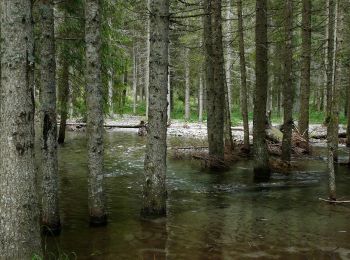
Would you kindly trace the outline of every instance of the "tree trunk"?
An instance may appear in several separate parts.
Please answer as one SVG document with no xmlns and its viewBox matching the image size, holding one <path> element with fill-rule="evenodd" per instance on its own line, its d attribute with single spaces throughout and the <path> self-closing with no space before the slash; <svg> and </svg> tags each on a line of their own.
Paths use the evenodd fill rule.
<svg viewBox="0 0 350 260">
<path fill-rule="evenodd" d="M 248 109 L 248 100 L 247 87 L 246 64 L 245 54 L 244 37 L 243 12 L 242 9 L 242 0 L 238 0 L 237 3 L 238 18 L 239 48 L 240 65 L 241 77 L 241 92 L 240 90 L 241 98 L 241 110 L 243 122 L 244 132 L 244 145 L 245 149 L 249 151 L 250 150 L 249 137 L 249 132 Z"/>
<path fill-rule="evenodd" d="M 189 121 L 190 119 L 190 67 L 189 52 L 189 48 L 186 48 L 185 51 L 185 121 Z"/>
<path fill-rule="evenodd" d="M 59 144 L 63 144 L 65 140 L 65 133 L 68 114 L 68 110 L 69 88 L 69 68 L 68 61 L 67 56 L 66 58 L 67 53 L 63 53 L 61 59 L 59 59 L 62 63 L 60 80 L 58 81 L 59 85 L 59 90 L 60 116 L 60 125 L 58 138 L 58 142 Z M 67 51 L 69 50 L 64 49 L 63 52 Z"/>
<path fill-rule="evenodd" d="M 166 171 L 167 167 L 166 163 L 167 149 L 166 139 L 167 135 L 167 99 L 168 77 L 169 26 L 169 0 L 151 0 L 150 5 L 150 65 L 149 112 L 147 143 L 144 167 L 143 204 L 142 206 L 141 215 L 145 217 L 157 217 L 166 215 L 166 199 L 167 195 L 166 188 Z"/>
<path fill-rule="evenodd" d="M 146 52 L 145 73 L 145 84 L 146 102 L 146 117 L 148 120 L 149 106 L 149 91 L 150 71 L 149 67 L 150 57 L 150 17 L 148 14 L 147 19 L 147 26 L 146 49 L 147 47 Z M 146 0 L 147 2 L 147 10 L 150 10 L 150 1 L 152 0 Z"/>
<path fill-rule="evenodd" d="M 256 5 L 256 67 L 255 71 L 256 75 L 256 81 L 254 99 L 254 115 L 253 126 L 254 124 L 253 133 L 254 155 L 255 163 L 254 168 L 255 180 L 267 180 L 270 176 L 270 171 L 268 163 L 268 154 L 265 136 L 266 107 L 267 99 L 268 75 L 268 68 L 267 64 L 268 60 L 267 26 L 267 0 L 257 0 Z"/>
<path fill-rule="evenodd" d="M 292 0 L 286 0 L 284 8 L 285 22 L 285 39 L 284 46 L 285 50 L 284 59 L 284 80 L 283 97 L 284 117 L 283 130 L 282 153 L 282 160 L 289 162 L 291 159 L 292 143 L 293 119 L 293 104 L 294 100 L 293 79 L 293 73 L 292 69 L 293 61 L 293 48 L 292 44 L 293 36 L 293 4 Z"/>
<path fill-rule="evenodd" d="M 335 48 L 335 52 L 333 58 L 334 73 L 334 77 L 332 89 L 332 95 L 331 114 L 333 125 L 331 125 L 329 129 L 331 137 L 330 137 L 332 142 L 333 150 L 334 161 L 338 161 L 338 154 L 339 132 L 339 128 L 340 92 L 341 78 L 342 64 L 341 64 L 343 48 L 342 44 L 343 42 L 343 11 L 344 7 L 341 1 L 337 1 L 335 10 L 336 14 L 335 19 L 336 19 L 335 28 L 336 35 L 335 39 L 336 41 Z"/>
<path fill-rule="evenodd" d="M 58 185 L 58 172 L 57 149 L 57 130 L 56 107 L 56 74 L 55 51 L 54 28 L 54 19 L 53 4 L 52 0 L 42 0 L 40 3 L 41 42 L 40 54 L 41 68 L 41 78 L 42 106 L 42 194 L 42 223 L 45 234 L 59 234 L 61 228 L 59 210 Z"/>
<path fill-rule="evenodd" d="M 203 96 L 204 92 L 203 85 L 203 76 L 202 69 L 201 67 L 199 74 L 199 122 L 202 123 L 203 121 Z"/>
<path fill-rule="evenodd" d="M 102 91 L 101 68 L 101 46 L 100 23 L 100 0 L 87 0 L 85 8 L 85 31 L 86 53 L 86 84 L 87 120 L 88 156 L 88 187 L 89 205 L 90 223 L 93 225 L 103 225 L 107 223 L 106 205 L 105 198 L 103 167 L 103 100 Z"/>
<path fill-rule="evenodd" d="M 347 110 L 348 111 L 347 114 L 347 141 L 346 143 L 347 147 L 350 147 L 350 104 L 349 100 L 348 101 L 347 104 L 348 105 Z M 347 91 L 348 99 L 349 99 L 350 97 L 350 76 L 349 78 L 348 76 L 349 80 L 347 84 Z M 346 69 L 348 69 L 348 75 L 350 75 L 350 66 Z"/>
<path fill-rule="evenodd" d="M 172 106 L 171 93 L 172 93 L 171 88 L 171 77 L 170 64 L 171 60 L 170 55 L 170 43 L 168 46 L 168 80 L 167 86 L 168 84 L 167 93 L 167 102 L 168 102 L 167 106 L 167 110 L 168 124 L 170 124 L 171 120 L 171 111 Z"/>
<path fill-rule="evenodd" d="M 311 11 L 312 9 L 311 0 L 303 0 L 302 19 L 302 56 L 301 79 L 301 91 L 300 106 L 299 127 L 299 131 L 307 141 L 309 144 L 309 113 L 310 91 L 310 81 L 311 59 Z"/>
<path fill-rule="evenodd" d="M 231 41 L 227 41 L 226 48 L 225 70 L 226 81 L 228 100 L 228 107 L 230 114 L 232 110 L 232 78 L 231 74 L 232 60 L 232 50 Z M 228 6 L 226 9 L 226 16 L 227 28 L 227 32 L 230 36 L 232 29 L 232 10 L 231 1 L 228 1 Z"/>
<path fill-rule="evenodd" d="M 326 113 L 326 123 L 328 123 L 330 114 L 331 114 L 332 98 L 332 94 L 333 96 L 332 90 L 334 82 L 334 62 L 333 64 L 334 59 L 335 47 L 334 49 L 335 33 L 335 29 L 336 23 L 335 18 L 336 0 L 328 0 L 328 28 L 327 51 L 327 63 L 326 67 L 327 83 L 326 90 L 327 94 Z"/>
<path fill-rule="evenodd" d="M 113 103 L 113 97 L 114 93 L 113 92 L 114 78 L 114 74 L 112 70 L 110 70 L 108 74 L 109 78 L 108 79 L 108 107 L 110 116 L 113 116 L 114 112 Z"/>
<path fill-rule="evenodd" d="M 39 212 L 34 161 L 34 109 L 33 88 L 34 82 L 33 71 L 34 61 L 33 44 L 34 40 L 32 27 L 31 0 L 2 0 L 0 4 L 1 30 L 1 45 L 7 47 L 1 49 L 1 87 L 0 122 L 0 237 L 0 253 L 2 259 L 30 259 L 35 255 L 42 255 L 39 220 Z"/>
<path fill-rule="evenodd" d="M 133 43 L 133 112 L 134 116 L 136 114 L 137 96 L 137 60 L 136 56 L 137 56 L 136 50 L 135 43 Z"/>
<path fill-rule="evenodd" d="M 327 61 L 331 62 L 334 70 L 334 74 L 330 91 L 330 96 L 328 96 L 330 102 L 329 107 L 329 111 L 327 123 L 327 138 L 328 158 L 329 186 L 329 200 L 336 200 L 336 189 L 335 178 L 334 163 L 337 159 L 338 138 L 339 126 L 339 85 L 341 80 L 340 75 L 341 69 L 338 63 L 341 58 L 341 48 L 342 42 L 341 38 L 342 28 L 342 5 L 338 6 L 338 2 L 336 0 L 334 5 L 335 18 L 334 29 L 336 37 L 336 44 L 334 50 L 334 55 L 330 55 L 327 57 L 333 59 Z M 327 81 L 328 85 L 331 83 Z"/>
<path fill-rule="evenodd" d="M 206 56 L 206 77 L 207 99 L 207 123 L 208 133 L 209 153 L 212 163 L 211 168 L 217 168 L 217 161 L 224 161 L 224 129 L 225 107 L 225 87 L 223 66 L 222 61 L 219 55 L 222 50 L 222 39 L 221 6 L 221 0 L 205 0 L 205 12 L 207 13 L 204 17 L 204 40 Z"/>
<path fill-rule="evenodd" d="M 125 66 L 123 76 L 123 82 L 122 99 L 122 112 L 124 112 L 124 110 L 126 103 L 127 94 L 128 80 L 128 70 L 126 64 Z"/>
</svg>

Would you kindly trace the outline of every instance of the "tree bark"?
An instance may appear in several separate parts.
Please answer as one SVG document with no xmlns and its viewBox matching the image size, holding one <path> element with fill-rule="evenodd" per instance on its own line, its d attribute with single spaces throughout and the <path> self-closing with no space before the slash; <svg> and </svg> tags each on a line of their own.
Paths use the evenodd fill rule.
<svg viewBox="0 0 350 260">
<path fill-rule="evenodd" d="M 268 71 L 267 67 L 268 57 L 267 28 L 267 0 L 256 0 L 256 29 L 255 33 L 256 41 L 256 67 L 255 71 L 256 75 L 256 81 L 254 97 L 253 141 L 254 149 L 254 160 L 255 158 L 254 172 L 256 180 L 267 180 L 270 176 L 270 171 L 268 163 L 268 152 L 265 138 L 266 136 L 265 132 L 266 110 L 267 97 L 268 77 Z"/>
<path fill-rule="evenodd" d="M 103 165 L 103 98 L 102 91 L 101 68 L 101 46 L 100 23 L 100 0 L 87 0 L 85 7 L 85 31 L 86 53 L 86 84 L 87 120 L 88 158 L 88 187 L 89 205 L 90 223 L 93 225 L 106 225 L 107 219 L 104 184 Z"/>
<path fill-rule="evenodd" d="M 347 109 L 348 113 L 347 111 L 347 141 L 346 143 L 347 147 L 350 147 L 350 100 L 349 102 L 350 96 L 350 76 L 349 78 L 348 76 L 349 80 L 347 84 L 347 92 L 348 98 L 347 107 L 348 105 Z M 350 66 L 346 69 L 348 69 L 348 75 L 350 75 Z"/>
<path fill-rule="evenodd" d="M 292 44 L 293 36 L 293 4 L 292 0 L 286 0 L 284 5 L 285 25 L 285 38 L 284 47 L 285 51 L 284 58 L 284 82 L 283 95 L 284 117 L 283 130 L 282 153 L 282 160 L 289 162 L 291 160 L 292 142 L 293 120 L 293 104 L 294 100 L 293 77 L 293 73 L 292 69 L 293 61 L 293 48 Z"/>
<path fill-rule="evenodd" d="M 169 125 L 171 122 L 171 115 L 172 107 L 171 92 L 172 94 L 171 85 L 171 73 L 170 69 L 171 65 L 170 64 L 171 60 L 170 53 L 170 43 L 168 46 L 168 72 L 167 95 L 167 115 L 168 119 L 167 120 Z"/>
<path fill-rule="evenodd" d="M 210 167 L 215 169 L 217 165 L 216 161 L 224 161 L 224 131 L 225 101 L 225 93 L 224 74 L 222 61 L 219 56 L 220 50 L 222 53 L 222 40 L 221 7 L 221 0 L 206 0 L 204 6 L 206 14 L 204 17 L 204 40 L 206 56 L 206 78 L 207 100 L 207 123 L 208 133 L 209 155 L 213 163 Z"/>
<path fill-rule="evenodd" d="M 309 113 L 310 91 L 310 81 L 311 59 L 311 11 L 312 9 L 311 0 L 303 0 L 302 21 L 302 57 L 301 80 L 301 94 L 299 122 L 299 131 L 307 141 L 309 144 Z"/>
<path fill-rule="evenodd" d="M 203 122 L 203 96 L 204 92 L 203 85 L 203 77 L 202 68 L 199 73 L 199 119 L 198 119 L 200 123 Z"/>
<path fill-rule="evenodd" d="M 189 48 L 186 48 L 185 51 L 185 121 L 189 121 L 190 119 L 190 67 L 189 52 Z"/>
<path fill-rule="evenodd" d="M 137 56 L 135 43 L 134 41 L 133 46 L 133 112 L 134 116 L 136 114 L 137 98 L 137 61 L 136 54 Z"/>
<path fill-rule="evenodd" d="M 166 174 L 167 166 L 166 162 L 167 148 L 166 140 L 167 134 L 167 99 L 168 77 L 169 25 L 169 0 L 151 0 L 150 5 L 151 16 L 150 17 L 150 68 L 149 103 L 148 131 L 144 167 L 143 203 L 141 211 L 141 215 L 145 217 L 158 217 L 166 215 L 166 199 L 167 195 L 166 188 Z"/>
<path fill-rule="evenodd" d="M 343 16 L 342 14 L 344 6 L 341 5 L 342 1 L 336 1 L 335 12 L 336 12 L 335 19 L 335 43 L 334 54 L 332 64 L 333 62 L 334 76 L 331 94 L 332 93 L 330 98 L 331 100 L 330 114 L 329 117 L 331 124 L 328 124 L 327 133 L 328 141 L 331 142 L 331 147 L 334 159 L 334 161 L 338 161 L 339 126 L 339 111 L 340 107 L 339 104 L 341 77 L 341 70 L 342 50 Z"/>
<path fill-rule="evenodd" d="M 114 74 L 112 70 L 111 69 L 108 73 L 108 105 L 109 112 L 110 116 L 113 116 L 114 112 L 113 101 L 114 90 L 113 92 L 114 78 Z"/>
<path fill-rule="evenodd" d="M 240 92 L 241 96 L 240 101 L 241 99 L 241 110 L 243 122 L 244 132 L 244 145 L 245 149 L 250 150 L 249 136 L 249 132 L 248 109 L 248 100 L 247 87 L 246 64 L 245 54 L 244 37 L 243 12 L 242 9 L 242 0 L 238 0 L 237 3 L 238 21 L 238 25 L 239 53 L 240 60 L 241 82 L 241 90 Z"/>
<path fill-rule="evenodd" d="M 69 55 L 64 51 L 69 51 L 64 48 L 63 52 L 62 57 L 63 58 L 59 59 L 62 63 L 61 68 L 61 74 L 59 82 L 58 80 L 59 86 L 58 88 L 59 90 L 60 115 L 60 125 L 58 138 L 58 142 L 59 144 L 63 144 L 65 140 L 65 136 L 66 124 L 68 116 L 68 110 L 69 88 L 69 67 L 68 60 L 66 56 L 67 55 Z"/>
<path fill-rule="evenodd" d="M 225 70 L 226 84 L 227 88 L 228 102 L 229 103 L 228 107 L 230 114 L 232 110 L 232 78 L 231 74 L 232 60 L 232 50 L 231 41 L 227 41 L 226 48 Z M 231 34 L 232 28 L 232 10 L 231 1 L 228 1 L 228 6 L 226 10 L 227 31 L 228 34 Z"/>
<path fill-rule="evenodd" d="M 0 118 L 0 233 L 0 253 L 2 259 L 30 259 L 35 255 L 42 255 L 39 220 L 39 212 L 34 161 L 34 107 L 33 78 L 34 57 L 33 46 L 34 42 L 31 11 L 32 5 L 30 0 L 2 0 L 0 4 L 1 30 L 1 45 L 7 47 L 1 49 L 1 93 Z"/>
<path fill-rule="evenodd" d="M 333 64 L 334 59 L 335 49 L 334 45 L 335 37 L 335 29 L 336 23 L 335 18 L 336 0 L 328 0 L 328 28 L 327 51 L 327 58 L 326 71 L 327 79 L 326 94 L 327 98 L 326 102 L 326 123 L 328 123 L 329 117 L 331 113 L 332 99 L 332 95 L 333 95 L 332 91 L 334 80 L 334 62 Z"/>
<path fill-rule="evenodd" d="M 330 96 L 328 96 L 330 104 L 329 111 L 327 123 L 327 137 L 328 159 L 329 187 L 329 200 L 336 200 L 336 187 L 335 180 L 334 161 L 337 161 L 338 136 L 339 128 L 339 89 L 341 69 L 340 65 L 338 64 L 341 57 L 341 49 L 342 41 L 341 37 L 342 29 L 342 10 L 343 6 L 338 4 L 338 1 L 335 1 L 334 5 L 335 19 L 334 27 L 336 44 L 334 50 L 334 55 L 329 55 L 327 60 L 332 63 L 332 66 L 334 70 L 334 73 L 330 88 Z M 330 61 L 329 59 L 329 58 L 333 57 Z M 329 84 L 331 82 L 326 82 Z"/>
<path fill-rule="evenodd" d="M 43 231 L 47 234 L 59 234 L 61 229 L 59 209 L 58 186 L 58 172 L 57 149 L 57 136 L 56 101 L 56 72 L 55 51 L 54 28 L 54 19 L 53 4 L 52 0 L 41 0 L 40 5 L 41 41 L 40 55 L 41 67 L 41 74 L 42 110 L 42 184 L 42 219 Z"/>
<path fill-rule="evenodd" d="M 150 56 L 150 17 L 148 14 L 147 19 L 147 26 L 146 49 L 147 47 L 146 52 L 145 73 L 145 83 L 146 101 L 146 117 L 148 120 L 149 106 L 149 90 L 150 72 L 149 68 Z M 152 0 L 146 0 L 147 2 L 147 9 L 150 10 L 150 1 Z"/>
</svg>

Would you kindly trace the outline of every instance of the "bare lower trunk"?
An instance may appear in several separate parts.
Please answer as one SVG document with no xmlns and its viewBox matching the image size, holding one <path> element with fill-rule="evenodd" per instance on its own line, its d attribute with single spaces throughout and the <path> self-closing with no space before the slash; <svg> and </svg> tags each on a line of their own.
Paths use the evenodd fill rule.
<svg viewBox="0 0 350 260">
<path fill-rule="evenodd" d="M 169 62 L 168 69 L 168 79 L 167 100 L 168 104 L 167 105 L 167 109 L 168 125 L 171 121 L 171 109 L 172 105 L 171 98 L 171 80 L 170 63 L 170 45 L 169 43 L 168 50 L 168 64 Z"/>
<path fill-rule="evenodd" d="M 50 0 L 41 0 L 40 5 L 41 31 L 42 36 L 41 39 L 40 57 L 41 63 L 41 82 L 42 104 L 42 185 L 42 223 L 45 234 L 58 234 L 61 228 L 59 210 L 58 187 L 58 173 L 57 150 L 57 131 L 56 108 L 56 72 L 55 53 L 54 30 L 54 21 L 53 2 Z"/>
<path fill-rule="evenodd" d="M 268 75 L 267 65 L 268 59 L 267 27 L 267 0 L 261 0 L 256 2 L 256 77 L 256 81 L 254 97 L 254 119 L 253 123 L 254 125 L 253 129 L 254 153 L 255 165 L 254 167 L 255 179 L 260 180 L 264 180 L 268 179 L 270 175 L 270 171 L 268 163 L 268 153 L 265 138 L 266 107 L 267 99 Z"/>
<path fill-rule="evenodd" d="M 203 86 L 203 75 L 202 71 L 200 71 L 199 76 L 199 118 L 199 122 L 203 122 L 203 91 L 204 93 Z"/>
<path fill-rule="evenodd" d="M 249 138 L 249 132 L 248 109 L 248 102 L 247 85 L 246 66 L 245 51 L 244 42 L 244 28 L 243 23 L 242 4 L 242 0 L 237 0 L 238 22 L 239 44 L 240 67 L 241 75 L 241 89 L 240 93 L 241 95 L 240 99 L 241 103 L 241 110 L 243 122 L 244 132 L 244 145 L 245 149 L 249 150 L 250 149 Z"/>
<path fill-rule="evenodd" d="M 1 92 L 0 115 L 0 230 L 0 259 L 30 259 L 35 255 L 42 255 L 39 220 L 39 212 L 36 181 L 36 175 L 34 163 L 34 115 L 33 70 L 34 62 L 33 43 L 34 39 L 32 29 L 31 0 L 4 0 L 0 2 L 1 31 L 1 45 L 7 47 L 1 49 Z"/>
<path fill-rule="evenodd" d="M 327 162 L 329 177 L 329 199 L 335 201 L 336 199 L 336 186 L 335 179 L 334 160 L 334 151 L 332 145 L 328 143 L 327 156 L 328 162 Z"/>
<path fill-rule="evenodd" d="M 350 96 L 350 79 L 349 82 L 347 84 L 347 89 L 348 101 L 347 106 L 348 104 L 347 111 L 347 143 L 346 141 L 347 147 L 350 147 L 350 100 L 349 102 Z M 350 75 L 350 65 L 348 68 L 348 75 Z M 349 76 L 348 78 L 350 78 Z"/>
<path fill-rule="evenodd" d="M 63 58 L 59 60 L 62 61 L 62 65 L 60 79 L 58 82 L 59 84 L 59 92 L 60 114 L 60 125 L 58 137 L 58 142 L 59 144 L 63 144 L 65 140 L 65 133 L 68 114 L 68 108 L 69 86 L 69 67 L 67 58 L 64 56 L 68 54 L 63 54 Z"/>
<path fill-rule="evenodd" d="M 187 122 L 190 118 L 190 67 L 189 52 L 189 48 L 186 48 L 185 53 L 185 119 Z"/>
<path fill-rule="evenodd" d="M 85 8 L 85 30 L 86 52 L 86 92 L 87 114 L 88 164 L 88 193 L 89 205 L 90 223 L 93 225 L 104 225 L 107 221 L 107 217 L 105 197 L 103 167 L 103 99 L 102 92 L 101 69 L 101 46 L 100 23 L 100 0 L 87 0 Z"/>
<path fill-rule="evenodd" d="M 338 161 L 339 128 L 340 101 L 340 97 L 342 77 L 342 64 L 341 64 L 343 53 L 343 40 L 344 34 L 343 36 L 344 24 L 344 10 L 346 5 L 341 1 L 337 1 L 336 6 L 336 25 L 335 29 L 336 31 L 335 52 L 333 60 L 334 68 L 334 75 L 333 96 L 333 100 L 332 107 L 335 124 L 333 128 L 334 156 L 334 161 Z"/>
<path fill-rule="evenodd" d="M 135 42 L 133 45 L 133 112 L 134 116 L 136 114 L 137 96 L 137 64 L 136 51 Z"/>
<path fill-rule="evenodd" d="M 327 83 L 326 92 L 327 92 L 326 121 L 326 123 L 328 123 L 330 114 L 331 114 L 332 94 L 333 96 L 332 90 L 334 82 L 334 59 L 335 47 L 334 49 L 335 34 L 336 18 L 335 20 L 336 4 L 336 0 L 328 0 L 328 28 L 327 51 L 327 63 L 326 67 Z"/>
<path fill-rule="evenodd" d="M 231 74 L 232 58 L 232 50 L 231 41 L 227 41 L 226 48 L 225 70 L 226 74 L 226 81 L 228 100 L 228 109 L 231 114 L 232 108 L 232 78 Z M 226 10 L 227 32 L 229 34 L 230 34 L 232 30 L 232 10 L 231 1 L 228 1 L 228 6 Z"/>
<path fill-rule="evenodd" d="M 141 215 L 145 217 L 158 217 L 166 215 L 166 199 L 167 195 L 166 188 L 166 172 L 167 166 L 166 162 L 167 150 L 166 138 L 167 132 L 167 99 L 168 77 L 168 60 L 169 22 L 169 0 L 151 0 L 150 5 L 151 16 L 150 17 L 150 61 L 149 110 L 148 130 L 145 161 L 144 166 L 143 201 Z"/>
<path fill-rule="evenodd" d="M 145 72 L 145 84 L 146 102 L 146 118 L 148 118 L 149 108 L 149 90 L 150 72 L 149 68 L 150 54 L 150 18 L 148 15 L 147 24 L 147 29 L 146 48 L 146 53 Z M 150 10 L 150 1 L 152 0 L 146 0 L 147 2 L 147 9 Z"/>
<path fill-rule="evenodd" d="M 209 1 L 211 0 L 205 0 L 205 10 L 207 14 L 204 18 L 204 40 L 206 55 L 206 77 L 207 99 L 207 124 L 208 132 L 209 154 L 213 163 L 210 167 L 215 169 L 217 166 L 217 161 L 224 161 L 224 131 L 225 109 L 225 89 L 224 66 L 223 61 L 219 56 L 222 51 L 222 39 L 221 6 L 221 1 L 217 0 Z"/>
<path fill-rule="evenodd" d="M 293 51 L 292 47 L 293 31 L 293 4 L 292 0 L 286 0 L 284 8 L 285 8 L 285 15 L 286 19 L 285 26 L 285 40 L 284 71 L 284 75 L 283 98 L 284 116 L 283 129 L 282 154 L 282 160 L 289 162 L 291 159 L 292 143 L 293 117 L 293 107 L 294 97 L 292 68 L 293 62 Z"/>
<path fill-rule="evenodd" d="M 311 8 L 312 8 L 311 4 L 311 0 L 303 0 L 302 23 L 302 57 L 301 80 L 301 90 L 299 124 L 299 131 L 309 143 L 309 113 L 310 91 L 310 79 L 311 57 Z"/>
<path fill-rule="evenodd" d="M 112 71 L 109 71 L 108 76 L 109 76 L 108 83 L 108 104 L 109 112 L 110 116 L 113 116 L 114 112 L 113 103 L 113 78 L 114 76 Z"/>
</svg>

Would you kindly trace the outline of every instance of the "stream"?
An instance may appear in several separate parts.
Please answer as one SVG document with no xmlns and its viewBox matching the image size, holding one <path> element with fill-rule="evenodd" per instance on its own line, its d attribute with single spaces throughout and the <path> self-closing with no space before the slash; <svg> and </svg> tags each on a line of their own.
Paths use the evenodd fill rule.
<svg viewBox="0 0 350 260">
<path fill-rule="evenodd" d="M 312 159 L 306 157 L 302 159 L 303 171 L 297 171 L 287 175 L 274 173 L 269 183 L 253 183 L 253 175 L 252 162 L 248 160 L 237 163 L 228 171 L 216 174 L 203 169 L 198 161 L 168 159 L 167 185 L 168 191 L 168 214 L 167 218 L 152 221 L 140 219 L 141 194 L 145 140 L 134 133 L 114 132 L 107 132 L 105 136 L 105 170 L 107 191 L 109 222 L 106 227 L 95 228 L 89 227 L 88 220 L 87 189 L 87 158 L 85 133 L 67 132 L 67 143 L 59 149 L 60 203 L 62 223 L 62 234 L 57 237 L 47 237 L 44 241 L 47 259 L 158 259 L 350 259 L 350 205 L 333 206 L 317 199 L 327 197 L 328 179 L 325 161 Z M 337 169 L 337 193 L 339 197 L 350 198 L 350 170 L 340 165 Z"/>
</svg>

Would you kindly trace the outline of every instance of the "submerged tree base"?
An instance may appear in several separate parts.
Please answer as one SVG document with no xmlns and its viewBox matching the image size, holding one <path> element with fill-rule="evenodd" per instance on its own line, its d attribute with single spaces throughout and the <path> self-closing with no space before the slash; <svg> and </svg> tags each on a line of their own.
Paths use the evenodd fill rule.
<svg viewBox="0 0 350 260">
<path fill-rule="evenodd" d="M 106 226 L 108 221 L 107 220 L 107 215 L 105 214 L 101 216 L 90 216 L 90 226 L 95 227 Z"/>
<path fill-rule="evenodd" d="M 269 168 L 263 167 L 254 167 L 254 181 L 257 182 L 268 182 L 270 180 L 271 176 L 271 170 Z"/>
<path fill-rule="evenodd" d="M 56 236 L 60 235 L 62 227 L 60 222 L 53 224 L 42 223 L 42 234 L 46 236 Z"/>
<path fill-rule="evenodd" d="M 155 208 L 144 207 L 143 209 L 142 207 L 140 214 L 142 218 L 147 219 L 155 219 L 159 218 L 166 217 L 167 213 L 166 212 L 166 207 L 158 208 L 157 209 Z"/>
</svg>

